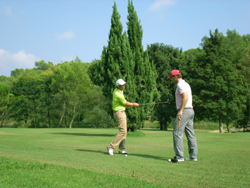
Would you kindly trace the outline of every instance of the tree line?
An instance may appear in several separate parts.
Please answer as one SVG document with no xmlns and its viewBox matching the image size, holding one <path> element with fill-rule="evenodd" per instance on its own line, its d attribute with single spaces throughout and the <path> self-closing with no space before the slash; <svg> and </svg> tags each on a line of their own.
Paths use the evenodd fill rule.
<svg viewBox="0 0 250 188">
<path fill-rule="evenodd" d="M 11 77 L 0 76 L 1 114 L 1 127 L 6 119 L 11 119 L 17 124 L 12 126 L 18 126 L 39 128 L 70 127 L 111 127 L 115 126 L 114 122 L 106 111 L 106 102 L 105 98 L 102 94 L 100 87 L 92 84 L 87 73 L 88 63 L 83 63 L 77 56 L 74 61 L 66 62 L 56 65 L 50 62 L 48 63 L 41 61 L 35 63 L 36 68 L 23 70 L 24 69 L 18 69 L 11 71 Z"/>
<path fill-rule="evenodd" d="M 210 31 L 208 36 L 203 37 L 199 48 L 185 51 L 168 45 L 158 43 L 150 44 L 144 51 L 142 43 L 143 30 L 131 0 L 128 1 L 127 32 L 123 30 L 115 1 L 113 7 L 113 12 L 111 16 L 111 27 L 108 40 L 108 45 L 103 47 L 100 60 L 95 60 L 90 63 L 83 63 L 78 57 L 70 62 L 65 62 L 55 65 L 51 62 L 47 63 L 43 61 L 35 62 L 35 69 L 16 69 L 11 72 L 11 77 L 0 76 L 0 101 L 1 127 L 5 120 L 12 119 L 17 127 L 21 122 L 23 127 L 114 127 L 115 123 L 112 117 L 111 101 L 116 79 L 122 78 L 128 83 L 124 92 L 127 101 L 141 103 L 163 101 L 169 100 L 168 105 L 161 105 L 141 106 L 137 108 L 127 108 L 128 128 L 132 130 L 143 128 L 145 120 L 159 121 L 161 130 L 166 130 L 175 117 L 176 113 L 175 100 L 175 85 L 167 79 L 172 69 L 179 69 L 182 73 L 185 80 L 191 85 L 193 94 L 193 102 L 195 113 L 195 121 L 208 120 L 218 121 L 220 132 L 222 132 L 222 123 L 226 123 L 228 130 L 231 123 L 235 126 L 247 128 L 250 117 L 250 97 L 249 93 L 250 75 L 250 34 L 240 36 L 236 30 L 228 30 L 226 37 L 216 29 L 214 32 Z"/>
</svg>

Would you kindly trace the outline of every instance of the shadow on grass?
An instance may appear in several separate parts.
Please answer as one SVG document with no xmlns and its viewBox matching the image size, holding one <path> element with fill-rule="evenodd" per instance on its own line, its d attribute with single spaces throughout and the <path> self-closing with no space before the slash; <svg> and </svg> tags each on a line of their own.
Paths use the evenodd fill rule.
<svg viewBox="0 0 250 188">
<path fill-rule="evenodd" d="M 150 128 L 143 128 L 138 130 L 145 131 L 158 131 L 167 132 L 171 132 L 174 130 L 172 128 L 167 130 L 163 130 Z"/>
<path fill-rule="evenodd" d="M 114 134 L 94 134 L 80 133 L 50 133 L 53 134 L 67 135 L 72 136 L 97 136 L 108 137 L 112 137 L 116 135 Z"/>
<path fill-rule="evenodd" d="M 138 154 L 130 153 L 132 154 L 128 154 L 128 156 L 133 156 L 145 158 L 159 160 L 167 161 L 168 159 L 168 157 L 162 157 L 150 155 L 142 154 Z M 81 149 L 76 149 L 77 151 L 88 152 L 99 153 L 107 155 L 109 155 L 108 152 L 109 151 L 104 151 L 106 152 L 102 151 L 91 150 Z M 124 155 L 122 154 L 114 153 L 114 155 Z M 170 156 L 169 158 L 171 158 Z"/>
</svg>

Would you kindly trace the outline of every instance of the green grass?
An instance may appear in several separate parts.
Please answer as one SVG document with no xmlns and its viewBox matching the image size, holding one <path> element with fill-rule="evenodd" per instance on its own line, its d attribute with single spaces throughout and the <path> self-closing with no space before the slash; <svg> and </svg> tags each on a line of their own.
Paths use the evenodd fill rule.
<svg viewBox="0 0 250 188">
<path fill-rule="evenodd" d="M 194 124 L 194 128 L 197 129 L 213 130 L 219 130 L 219 124 L 218 122 L 202 121 L 200 122 L 195 122 Z M 223 129 L 226 129 L 226 124 L 223 124 Z"/>
<path fill-rule="evenodd" d="M 150 122 L 151 121 L 146 121 L 145 120 L 144 129 L 160 129 L 160 125 L 158 121 Z"/>
<path fill-rule="evenodd" d="M 249 161 L 250 151 L 249 145 L 250 141 L 250 133 L 235 133 L 227 134 L 211 133 L 204 131 L 196 131 L 196 135 L 198 142 L 199 151 L 198 162 L 187 161 L 180 163 L 168 163 L 167 159 L 174 156 L 172 137 L 172 132 L 168 131 L 154 131 L 142 130 L 136 135 L 128 136 L 126 143 L 127 157 L 118 153 L 117 148 L 114 152 L 114 156 L 107 155 L 106 147 L 113 140 L 118 130 L 116 129 L 18 129 L 2 128 L 0 132 L 0 187 L 113 187 L 250 187 L 249 177 L 250 177 Z M 184 137 L 185 157 L 188 157 L 186 139 Z"/>
<path fill-rule="evenodd" d="M 219 124 L 218 122 L 206 121 L 201 121 L 199 122 L 194 122 L 194 127 L 195 129 L 210 130 L 219 130 Z M 144 129 L 160 129 L 160 125 L 158 121 L 151 122 L 149 121 L 145 121 L 145 124 Z M 170 123 L 168 127 L 168 129 L 172 129 L 173 127 L 173 123 Z M 223 124 L 223 127 L 226 131 L 226 124 Z M 230 128 L 232 128 L 232 124 L 231 123 Z"/>
</svg>

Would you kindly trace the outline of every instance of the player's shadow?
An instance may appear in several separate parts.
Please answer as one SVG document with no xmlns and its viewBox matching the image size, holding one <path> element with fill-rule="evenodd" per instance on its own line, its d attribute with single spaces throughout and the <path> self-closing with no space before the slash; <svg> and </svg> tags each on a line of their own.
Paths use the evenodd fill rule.
<svg viewBox="0 0 250 188">
<path fill-rule="evenodd" d="M 138 154 L 132 153 L 128 153 L 128 156 L 132 156 L 145 158 L 159 160 L 167 161 L 168 157 L 162 157 L 150 155 L 144 154 Z M 75 149 L 78 151 L 87 152 L 100 153 L 105 155 L 109 155 L 108 152 L 109 151 L 99 151 L 93 150 L 79 149 Z M 121 155 L 123 154 L 114 153 L 114 155 Z"/>
<path fill-rule="evenodd" d="M 59 134 L 63 135 L 76 136 L 97 136 L 108 137 L 112 137 L 116 135 L 112 134 L 93 134 L 89 133 L 91 134 L 85 133 L 50 133 L 53 134 Z"/>
</svg>

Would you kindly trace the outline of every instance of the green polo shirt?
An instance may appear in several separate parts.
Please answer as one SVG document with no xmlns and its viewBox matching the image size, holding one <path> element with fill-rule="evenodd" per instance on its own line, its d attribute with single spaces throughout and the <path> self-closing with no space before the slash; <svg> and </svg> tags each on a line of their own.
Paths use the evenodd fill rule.
<svg viewBox="0 0 250 188">
<path fill-rule="evenodd" d="M 125 110 L 125 105 L 127 101 L 126 101 L 122 91 L 117 88 L 116 88 L 113 93 L 112 109 L 115 111 L 121 111 Z"/>
</svg>

